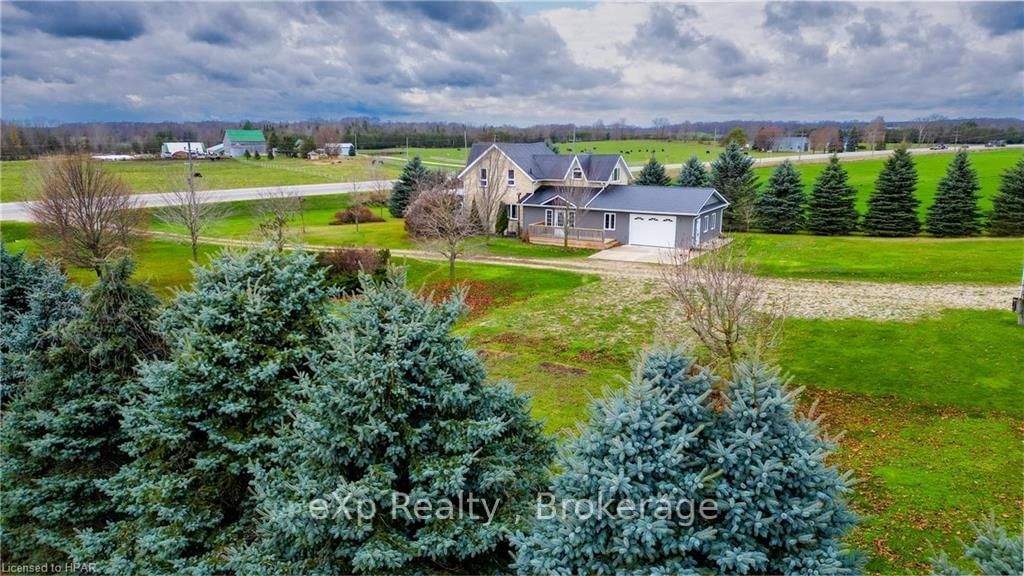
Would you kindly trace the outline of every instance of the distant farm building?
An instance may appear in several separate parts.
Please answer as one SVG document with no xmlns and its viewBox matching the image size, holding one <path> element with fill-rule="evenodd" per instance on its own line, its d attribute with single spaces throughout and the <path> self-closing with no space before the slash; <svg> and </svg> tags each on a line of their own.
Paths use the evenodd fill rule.
<svg viewBox="0 0 1024 576">
<path fill-rule="evenodd" d="M 247 150 L 252 155 L 258 154 L 262 155 L 266 155 L 266 138 L 261 130 L 240 130 L 226 130 L 223 142 L 224 149 L 231 157 L 239 157 L 244 156 Z"/>
<path fill-rule="evenodd" d="M 164 142 L 161 147 L 161 158 L 166 159 L 187 159 L 191 151 L 192 157 L 203 156 L 206 154 L 206 149 L 204 144 L 200 142 Z"/>
<path fill-rule="evenodd" d="M 220 156 L 224 154 L 225 150 L 225 146 L 222 144 L 219 144 L 212 146 L 207 149 L 207 154 L 210 156 Z"/>
<path fill-rule="evenodd" d="M 328 156 L 355 156 L 355 149 L 353 143 L 328 143 L 324 145 L 324 150 Z"/>
<path fill-rule="evenodd" d="M 809 142 L 807 136 L 787 136 L 785 137 L 775 138 L 772 142 L 772 151 L 779 152 L 805 152 L 809 150 Z"/>
</svg>

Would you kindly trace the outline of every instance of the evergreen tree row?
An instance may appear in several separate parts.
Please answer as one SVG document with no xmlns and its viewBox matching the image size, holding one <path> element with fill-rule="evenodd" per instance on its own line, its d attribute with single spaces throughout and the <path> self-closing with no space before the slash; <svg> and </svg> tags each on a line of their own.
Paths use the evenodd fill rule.
<svg viewBox="0 0 1024 576">
<path fill-rule="evenodd" d="M 847 477 L 824 462 L 832 443 L 794 410 L 795 391 L 787 390 L 775 371 L 756 364 L 739 369 L 734 382 L 721 382 L 683 353 L 659 352 L 645 356 L 629 388 L 595 404 L 590 423 L 561 455 L 549 495 L 559 502 L 607 497 L 620 501 L 647 498 L 716 503 L 718 514 L 693 521 L 639 517 L 543 519 L 536 514 L 538 498 L 549 487 L 555 445 L 529 413 L 529 401 L 508 383 L 490 384 L 480 358 L 451 330 L 465 311 L 460 294 L 438 304 L 410 293 L 400 272 L 378 281 L 363 275 L 363 295 L 334 314 L 323 271 L 310 254 L 267 251 L 227 252 L 195 271 L 195 284 L 162 309 L 147 287 L 131 282 L 131 262 L 113 262 L 82 296 L 52 266 L 3 252 L 4 262 L 17 269 L 0 293 L 4 326 L 39 326 L 29 349 L 4 338 L 4 364 L 32 356 L 11 394 L 2 443 L 4 561 L 92 561 L 105 574 L 208 574 L 498 572 L 512 567 L 523 573 L 687 572 L 732 573 L 856 572 L 860 563 L 840 543 L 855 519 L 846 507 Z M 420 517 L 396 514 L 391 505 L 405 496 L 432 504 L 455 501 L 464 513 L 466 495 L 494 506 L 494 511 Z M 66 302 L 42 320 L 38 302 Z M 368 517 L 353 513 L 362 505 L 374 510 Z"/>
<path fill-rule="evenodd" d="M 858 214 L 856 210 L 856 190 L 847 183 L 848 175 L 835 155 L 813 184 L 810 198 L 806 197 L 799 173 L 788 160 L 776 167 L 756 202 L 756 223 L 761 230 L 776 233 L 791 233 L 804 229 L 818 235 L 846 235 L 858 229 Z M 888 237 L 914 236 L 921 232 L 922 224 L 918 216 L 919 200 L 915 197 L 917 175 L 911 155 L 901 147 L 884 164 L 860 226 L 868 235 Z M 965 150 L 956 154 L 939 183 L 934 201 L 928 208 L 924 226 L 926 232 L 939 237 L 972 236 L 980 234 L 984 228 L 983 216 L 978 207 L 980 184 Z M 987 224 L 992 235 L 1024 235 L 1024 159 L 1002 173 L 1000 191 L 993 199 L 994 208 Z"/>
</svg>

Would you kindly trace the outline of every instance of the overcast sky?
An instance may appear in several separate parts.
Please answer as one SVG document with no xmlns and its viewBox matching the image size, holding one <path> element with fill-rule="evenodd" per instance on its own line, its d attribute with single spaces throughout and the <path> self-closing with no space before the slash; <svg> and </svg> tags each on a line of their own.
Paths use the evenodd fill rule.
<svg viewBox="0 0 1024 576">
<path fill-rule="evenodd" d="M 867 119 L 880 114 L 893 121 L 931 115 L 1024 117 L 1024 3 L 697 3 L 309 3 L 26 3 L 2 2 L 2 118 L 66 120 L 293 120 L 368 115 L 384 119 L 439 120 L 474 123 L 616 122 L 648 125 L 658 116 L 672 120 L 774 119 L 778 120 Z"/>
</svg>

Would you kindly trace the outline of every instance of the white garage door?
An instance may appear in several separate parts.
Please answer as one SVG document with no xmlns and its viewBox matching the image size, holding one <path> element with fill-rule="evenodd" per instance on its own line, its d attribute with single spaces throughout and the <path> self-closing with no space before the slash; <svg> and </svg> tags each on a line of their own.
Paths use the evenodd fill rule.
<svg viewBox="0 0 1024 576">
<path fill-rule="evenodd" d="M 649 214 L 630 214 L 629 244 L 634 245 L 665 247 L 674 247 L 676 234 L 676 217 L 672 216 Z"/>
</svg>

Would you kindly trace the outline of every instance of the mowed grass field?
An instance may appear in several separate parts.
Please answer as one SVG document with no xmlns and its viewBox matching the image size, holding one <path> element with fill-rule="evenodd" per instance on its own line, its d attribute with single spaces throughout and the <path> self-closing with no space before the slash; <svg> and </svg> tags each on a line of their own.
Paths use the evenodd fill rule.
<svg viewBox="0 0 1024 576">
<path fill-rule="evenodd" d="M 205 160 L 195 161 L 195 170 L 202 175 L 199 186 L 205 190 L 285 185 L 318 184 L 369 180 L 376 176 L 388 179 L 396 177 L 402 168 L 393 162 L 371 167 L 371 158 L 365 155 L 328 161 L 312 161 L 289 158 L 250 160 L 239 159 Z M 147 193 L 166 191 L 180 185 L 180 179 L 186 172 L 186 162 L 177 160 L 140 160 L 136 161 L 113 161 L 103 163 L 107 169 L 123 178 L 134 193 Z M 37 194 L 33 187 L 34 173 L 39 165 L 39 160 L 0 161 L 0 201 L 7 202 L 30 200 Z"/>
<path fill-rule="evenodd" d="M 771 277 L 834 280 L 913 283 L 960 283 L 1006 285 L 1019 282 L 1024 261 L 1024 238 L 972 238 L 964 239 L 920 237 L 910 238 L 876 238 L 860 236 L 838 237 L 825 237 L 802 234 L 783 235 L 748 233 L 735 233 L 736 241 L 746 255 L 755 265 L 758 274 Z"/>
<path fill-rule="evenodd" d="M 692 142 L 632 139 L 625 140 L 611 140 L 581 141 L 574 144 L 559 144 L 560 153 L 586 152 L 604 154 L 622 154 L 628 164 L 633 166 L 645 164 L 653 154 L 661 164 L 678 164 L 686 162 L 692 155 L 696 155 L 702 161 L 707 162 L 714 161 L 725 148 L 714 142 L 703 143 Z M 796 153 L 782 152 L 766 153 L 754 151 L 750 154 L 755 157 L 775 157 L 793 155 Z"/>
<path fill-rule="evenodd" d="M 1024 150 L 1016 149 L 973 151 L 969 153 L 971 163 L 978 174 L 978 180 L 981 187 L 979 206 L 984 212 L 992 209 L 991 198 L 997 193 L 1001 173 L 1024 156 Z M 952 153 L 913 156 L 918 175 L 916 196 L 921 202 L 918 210 L 923 219 L 929 205 L 933 203 L 938 183 L 945 174 L 948 166 L 954 157 Z M 857 209 L 862 215 L 866 212 L 868 199 L 874 191 L 876 181 L 884 163 L 884 159 L 866 159 L 842 162 L 849 175 L 849 183 L 858 190 Z M 796 168 L 801 174 L 806 191 L 810 194 L 814 181 L 827 165 L 823 163 L 797 164 Z M 768 166 L 755 169 L 761 186 L 765 185 L 775 167 Z"/>
<path fill-rule="evenodd" d="M 694 153 L 703 161 L 712 161 L 725 149 L 717 143 L 706 143 L 659 140 L 625 139 L 615 140 L 580 141 L 574 143 L 558 143 L 559 152 L 564 154 L 575 153 L 622 154 L 629 165 L 640 165 L 648 161 L 653 153 L 661 163 L 683 163 Z M 429 164 L 463 166 L 468 156 L 468 148 L 433 148 L 411 147 L 380 150 L 366 150 L 366 154 L 383 155 L 405 158 L 419 155 L 421 159 Z M 793 154 L 784 152 L 770 153 L 752 152 L 755 157 L 783 156 Z"/>
</svg>

